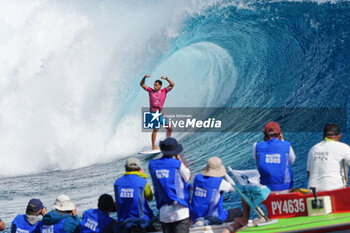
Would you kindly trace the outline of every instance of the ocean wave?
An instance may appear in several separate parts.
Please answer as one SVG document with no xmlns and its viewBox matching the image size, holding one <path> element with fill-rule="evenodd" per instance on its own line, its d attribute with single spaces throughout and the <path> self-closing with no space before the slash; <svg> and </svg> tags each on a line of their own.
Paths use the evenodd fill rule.
<svg viewBox="0 0 350 233">
<path fill-rule="evenodd" d="M 335 107 L 348 105 L 349 74 L 350 24 L 350 3 L 346 1 L 182 1 L 156 1 L 145 3 L 138 1 L 119 2 L 113 1 L 39 1 L 2 1 L 0 7 L 0 60 L 2 77 L 0 81 L 0 152 L 3 156 L 0 171 L 0 176 L 11 176 L 53 170 L 72 169 L 120 158 L 136 152 L 149 144 L 149 138 L 134 125 L 129 127 L 124 125 L 137 121 L 139 109 L 148 105 L 147 95 L 139 86 L 140 79 L 146 72 L 152 75 L 148 86 L 161 75 L 170 76 L 177 85 L 169 95 L 166 106 L 204 106 L 257 107 Z M 134 146 L 131 141 L 138 137 L 138 145 Z"/>
</svg>

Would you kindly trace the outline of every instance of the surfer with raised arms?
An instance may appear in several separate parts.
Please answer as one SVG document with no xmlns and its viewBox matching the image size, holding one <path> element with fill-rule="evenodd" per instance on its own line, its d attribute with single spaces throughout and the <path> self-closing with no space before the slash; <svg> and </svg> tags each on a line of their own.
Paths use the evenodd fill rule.
<svg viewBox="0 0 350 233">
<path fill-rule="evenodd" d="M 167 93 L 172 90 L 175 85 L 169 78 L 165 76 L 161 76 L 161 79 L 163 79 L 169 82 L 169 86 L 165 88 L 161 89 L 162 85 L 162 81 L 157 79 L 154 83 L 154 89 L 153 89 L 145 84 L 145 80 L 151 76 L 147 73 L 142 79 L 140 83 L 140 86 L 149 93 L 150 108 L 150 112 L 154 114 L 158 112 L 160 114 L 159 117 L 159 121 L 163 126 L 167 126 L 167 130 L 166 137 L 168 138 L 171 136 L 172 130 L 167 120 L 162 112 L 163 107 L 166 97 Z M 152 134 L 151 141 L 152 139 L 152 149 L 154 150 L 159 149 L 156 145 L 155 143 L 158 130 L 158 129 L 154 128 Z"/>
</svg>

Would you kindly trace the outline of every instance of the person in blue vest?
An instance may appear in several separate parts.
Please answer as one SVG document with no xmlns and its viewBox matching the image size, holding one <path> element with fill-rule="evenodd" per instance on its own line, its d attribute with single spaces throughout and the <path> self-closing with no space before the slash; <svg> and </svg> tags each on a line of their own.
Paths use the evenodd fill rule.
<svg viewBox="0 0 350 233">
<path fill-rule="evenodd" d="M 289 141 L 284 141 L 279 124 L 272 121 L 265 124 L 264 135 L 264 140 L 265 141 L 253 144 L 253 157 L 256 161 L 258 170 L 260 174 L 260 183 L 271 189 L 272 193 L 289 193 L 293 186 L 293 173 L 291 169 L 291 164 L 293 164 L 295 160 L 295 155 L 293 149 Z M 243 226 L 247 224 L 250 214 L 250 206 L 242 198 L 243 217 L 239 218 L 236 218 L 234 223 L 227 228 L 221 233 L 235 232 Z"/>
<path fill-rule="evenodd" d="M 1 218 L 0 221 L 0 231 L 6 230 L 5 229 L 5 224 L 3 220 Z"/>
<path fill-rule="evenodd" d="M 170 137 L 165 140 L 160 142 L 160 149 L 163 155 L 161 158 L 149 161 L 149 170 L 152 178 L 159 215 L 162 226 L 162 231 L 166 233 L 188 233 L 190 224 L 189 217 L 189 183 L 191 174 L 189 169 L 184 164 L 179 154 L 183 149 L 176 139 Z"/>
<path fill-rule="evenodd" d="M 42 224 L 38 216 L 40 215 L 44 216 L 46 212 L 46 208 L 44 207 L 42 202 L 38 199 L 31 199 L 28 204 L 27 206 L 25 215 L 21 214 L 16 216 L 12 223 L 11 228 L 11 233 L 39 233 L 41 228 Z"/>
<path fill-rule="evenodd" d="M 41 232 L 44 233 L 78 233 L 80 230 L 79 226 L 80 220 L 76 213 L 78 212 L 75 205 L 70 199 L 67 195 L 62 194 L 57 197 L 55 202 L 53 206 L 53 210 L 49 212 L 43 217 L 42 222 L 43 224 Z"/>
<path fill-rule="evenodd" d="M 293 186 L 293 173 L 291 167 L 295 160 L 295 155 L 293 149 L 289 141 L 284 141 L 279 124 L 275 122 L 271 121 L 265 125 L 264 136 L 264 142 L 255 143 L 253 146 L 253 157 L 256 161 L 258 170 L 260 174 L 260 183 L 270 188 L 272 192 L 285 193 L 289 192 Z"/>
<path fill-rule="evenodd" d="M 119 226 L 123 231 L 130 232 L 146 232 L 146 229 L 149 225 L 151 220 L 154 216 L 147 202 L 153 200 L 153 193 L 147 181 L 147 176 L 142 169 L 140 161 L 136 158 L 128 158 L 125 163 L 125 174 L 121 177 L 116 180 L 114 184 L 115 198 L 117 206 L 117 212 L 118 216 Z"/>
<path fill-rule="evenodd" d="M 227 210 L 223 209 L 222 203 L 223 203 L 224 192 L 235 191 L 232 185 L 222 178 L 226 175 L 226 170 L 222 163 L 221 158 L 214 156 L 216 157 L 210 157 L 207 161 L 207 166 L 201 170 L 201 174 L 197 174 L 193 182 L 193 193 L 191 202 L 190 207 L 190 212 L 191 220 L 195 223 L 199 219 L 209 219 L 209 224 L 221 224 L 224 222 L 232 222 L 236 218 L 242 216 L 242 212 L 239 208 L 235 208 Z"/>
<path fill-rule="evenodd" d="M 98 209 L 89 209 L 84 212 L 82 220 L 80 224 L 80 232 L 83 233 L 113 233 L 113 228 L 116 224 L 116 221 L 108 215 L 112 212 L 116 212 L 116 206 L 112 196 L 108 194 L 104 194 L 99 197 L 98 202 Z"/>
</svg>

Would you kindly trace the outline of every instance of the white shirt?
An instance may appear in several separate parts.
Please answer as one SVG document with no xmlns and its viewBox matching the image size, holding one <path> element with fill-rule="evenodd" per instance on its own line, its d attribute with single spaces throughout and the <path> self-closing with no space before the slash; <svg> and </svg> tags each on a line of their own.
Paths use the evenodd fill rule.
<svg viewBox="0 0 350 233">
<path fill-rule="evenodd" d="M 309 173 L 309 182 L 308 187 L 316 187 L 316 191 L 321 191 L 332 190 L 346 187 L 347 186 L 345 178 L 347 175 L 347 170 L 350 163 L 350 148 L 347 144 L 336 141 L 322 141 L 312 147 L 308 154 L 307 166 L 307 170 Z"/>
<path fill-rule="evenodd" d="M 161 207 L 159 211 L 160 221 L 164 223 L 170 223 L 182 220 L 188 218 L 189 218 L 189 208 L 184 206 L 177 203 L 174 203 L 170 205 L 165 205 Z M 191 174 L 189 169 L 182 163 L 180 169 L 180 174 L 182 178 L 183 178 L 185 182 L 189 183 Z"/>
<path fill-rule="evenodd" d="M 229 192 L 231 191 L 235 191 L 234 187 L 228 182 L 227 181 L 223 179 L 221 182 L 219 187 L 219 191 Z"/>
</svg>

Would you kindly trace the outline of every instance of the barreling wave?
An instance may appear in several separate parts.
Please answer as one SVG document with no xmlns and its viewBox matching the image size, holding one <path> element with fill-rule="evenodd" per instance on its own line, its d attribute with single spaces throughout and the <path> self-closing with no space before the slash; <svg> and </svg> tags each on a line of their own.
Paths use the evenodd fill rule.
<svg viewBox="0 0 350 233">
<path fill-rule="evenodd" d="M 350 3 L 346 1 L 184 1 L 155 1 L 151 2 L 133 1 L 121 3 L 114 1 L 69 1 L 38 0 L 29 2 L 5 1 L 0 2 L 0 74 L 0 151 L 1 157 L 0 176 L 11 176 L 51 170 L 70 169 L 109 161 L 129 155 L 149 144 L 149 135 L 142 134 L 140 128 L 140 108 L 148 105 L 147 95 L 139 87 L 140 78 L 146 73 L 151 73 L 150 84 L 161 75 L 168 75 L 177 85 L 169 95 L 165 105 L 190 107 L 209 106 L 252 107 L 338 107 L 348 105 L 350 46 Z M 216 148 L 202 146 L 200 150 L 211 152 Z M 222 139 L 229 147 L 230 137 L 225 134 Z M 240 158 L 245 152 L 236 147 Z"/>
</svg>

